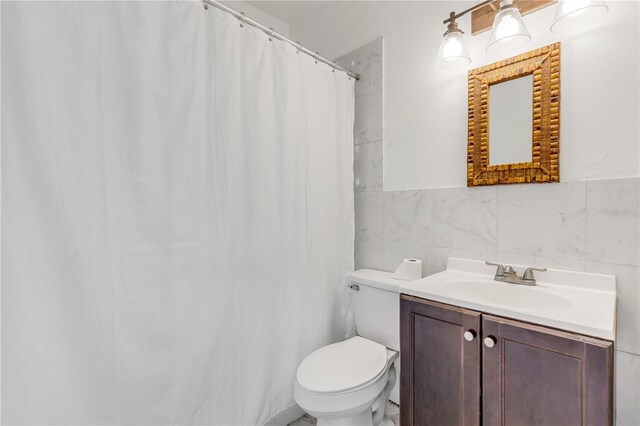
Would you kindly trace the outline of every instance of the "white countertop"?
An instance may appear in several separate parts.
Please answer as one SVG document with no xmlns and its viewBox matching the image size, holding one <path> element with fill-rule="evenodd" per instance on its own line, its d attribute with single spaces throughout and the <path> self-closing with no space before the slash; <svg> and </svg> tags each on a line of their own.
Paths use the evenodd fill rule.
<svg viewBox="0 0 640 426">
<path fill-rule="evenodd" d="M 537 286 L 525 286 L 494 281 L 495 267 L 487 266 L 481 261 L 453 258 L 449 258 L 447 270 L 416 281 L 397 281 L 401 293 L 497 315 L 534 323 L 608 340 L 615 340 L 616 292 L 615 276 L 609 275 L 566 271 L 550 269 L 546 272 L 535 272 Z M 512 265 L 521 275 L 525 267 L 517 265 Z"/>
</svg>

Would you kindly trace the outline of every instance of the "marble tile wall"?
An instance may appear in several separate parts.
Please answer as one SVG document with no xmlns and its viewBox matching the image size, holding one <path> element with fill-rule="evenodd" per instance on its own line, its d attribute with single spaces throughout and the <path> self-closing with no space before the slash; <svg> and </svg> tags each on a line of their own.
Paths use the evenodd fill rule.
<svg viewBox="0 0 640 426">
<path fill-rule="evenodd" d="M 382 179 L 383 141 L 382 78 L 382 38 L 339 58 L 339 63 L 354 69 L 363 76 L 356 84 L 355 163 L 355 267 L 393 271 L 404 257 L 422 258 L 424 276 L 444 270 L 448 256 L 453 256 L 515 264 L 550 267 L 616 275 L 618 295 L 616 358 L 617 383 L 616 400 L 618 425 L 640 425 L 640 178 L 581 181 L 550 184 L 509 185 L 473 188 L 448 188 L 383 191 Z"/>
<path fill-rule="evenodd" d="M 355 251 L 355 264 L 360 265 L 382 265 L 383 185 L 382 163 L 383 153 L 383 62 L 383 39 L 379 38 L 337 59 L 337 63 L 360 74 L 360 80 L 355 83 L 354 158 L 354 179 L 356 226 Z"/>
</svg>

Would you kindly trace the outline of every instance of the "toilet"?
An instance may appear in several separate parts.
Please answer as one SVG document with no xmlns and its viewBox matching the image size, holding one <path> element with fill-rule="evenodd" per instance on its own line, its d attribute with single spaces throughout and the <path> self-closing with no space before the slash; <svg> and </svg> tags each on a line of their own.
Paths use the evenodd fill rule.
<svg viewBox="0 0 640 426">
<path fill-rule="evenodd" d="M 365 269 L 346 274 L 347 286 L 351 288 L 357 335 L 347 340 L 322 347 L 308 355 L 298 367 L 294 389 L 294 400 L 305 412 L 317 418 L 317 426 L 330 425 L 353 426 L 357 425 L 378 426 L 394 425 L 385 414 L 385 408 L 392 392 L 397 403 L 397 387 L 399 348 L 399 284 L 391 273 Z"/>
</svg>

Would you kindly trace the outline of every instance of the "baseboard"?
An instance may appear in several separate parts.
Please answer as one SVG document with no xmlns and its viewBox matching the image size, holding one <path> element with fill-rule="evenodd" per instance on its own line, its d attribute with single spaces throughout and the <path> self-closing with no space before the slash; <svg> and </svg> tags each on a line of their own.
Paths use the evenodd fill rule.
<svg viewBox="0 0 640 426">
<path fill-rule="evenodd" d="M 305 413 L 296 403 L 294 405 L 282 411 L 270 419 L 264 426 L 285 426 L 303 416 Z"/>
</svg>

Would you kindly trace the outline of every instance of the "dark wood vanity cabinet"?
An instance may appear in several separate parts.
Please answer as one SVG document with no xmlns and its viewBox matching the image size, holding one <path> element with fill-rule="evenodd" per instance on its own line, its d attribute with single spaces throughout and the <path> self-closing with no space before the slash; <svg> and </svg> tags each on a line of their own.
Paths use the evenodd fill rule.
<svg viewBox="0 0 640 426">
<path fill-rule="evenodd" d="M 401 302 L 401 382 L 400 395 L 401 425 L 457 425 L 472 426 L 480 424 L 480 395 L 481 387 L 480 338 L 478 334 L 481 326 L 481 313 L 402 295 Z M 470 342 L 465 339 L 463 334 L 468 331 L 475 334 Z"/>
<path fill-rule="evenodd" d="M 518 321 L 482 314 L 482 336 L 496 342 L 492 348 L 482 344 L 482 375 L 483 425 L 610 425 L 613 421 L 613 351 L 612 342 L 587 337 Z"/>
<path fill-rule="evenodd" d="M 611 342 L 485 314 L 479 312 L 409 296 L 401 295 L 401 422 L 403 426 L 418 425 L 585 425 L 611 425 L 613 421 L 613 348 Z"/>
</svg>

